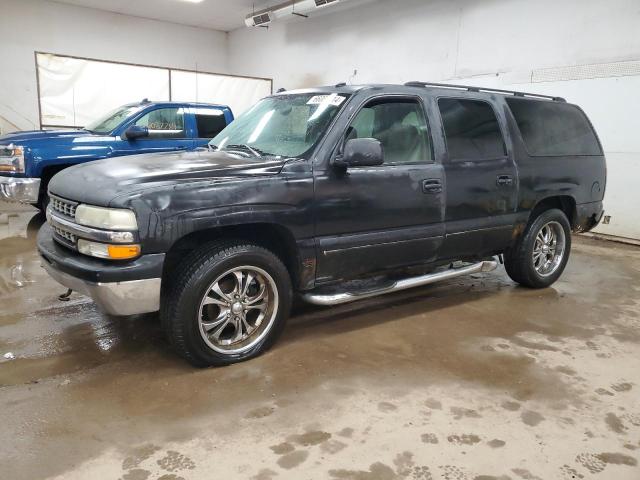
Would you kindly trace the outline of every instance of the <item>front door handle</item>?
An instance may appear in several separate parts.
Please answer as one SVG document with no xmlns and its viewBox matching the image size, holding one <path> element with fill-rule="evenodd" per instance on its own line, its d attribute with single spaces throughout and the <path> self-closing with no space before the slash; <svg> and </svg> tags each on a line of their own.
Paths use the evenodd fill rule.
<svg viewBox="0 0 640 480">
<path fill-rule="evenodd" d="M 426 179 L 422 181 L 422 189 L 423 193 L 428 194 L 434 194 L 442 192 L 442 183 L 440 179 Z"/>
<path fill-rule="evenodd" d="M 498 175 L 497 177 L 496 184 L 499 186 L 511 186 L 513 183 L 513 177 L 510 175 Z"/>
</svg>

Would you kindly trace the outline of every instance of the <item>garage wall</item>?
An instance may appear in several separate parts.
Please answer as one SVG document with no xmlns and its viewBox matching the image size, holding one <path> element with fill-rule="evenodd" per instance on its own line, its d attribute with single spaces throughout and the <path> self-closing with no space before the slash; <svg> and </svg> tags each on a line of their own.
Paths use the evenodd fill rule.
<svg viewBox="0 0 640 480">
<path fill-rule="evenodd" d="M 603 144 L 608 162 L 608 182 L 604 205 L 612 223 L 598 226 L 598 232 L 640 240 L 640 217 L 637 213 L 640 196 L 636 183 L 640 177 L 640 116 L 629 107 L 640 104 L 640 1 L 630 0 L 378 0 L 343 9 L 305 20 L 298 19 L 272 24 L 269 29 L 240 29 L 230 33 L 229 66 L 232 73 L 274 77 L 274 89 L 283 87 L 287 89 L 348 81 L 355 83 L 381 82 L 400 83 L 412 80 L 445 81 L 560 95 L 582 106 L 593 122 Z M 563 68 L 577 65 L 587 66 L 579 69 Z"/>
<path fill-rule="evenodd" d="M 23 130 L 38 128 L 37 93 L 34 51 L 39 51 L 125 62 L 218 72 L 227 72 L 227 33 L 143 19 L 41 0 L 0 0 L 0 119 L 0 128 L 4 131 L 19 129 Z"/>
<path fill-rule="evenodd" d="M 349 0 L 339 12 L 326 11 L 322 16 L 271 23 L 269 29 L 243 28 L 230 33 L 229 66 L 233 73 L 274 77 L 274 88 L 291 88 L 347 81 L 357 68 L 358 72 L 353 83 L 380 82 L 393 83 L 424 79 L 439 80 L 544 67 L 595 63 L 640 59 L 640 2 L 632 0 L 379 0 L 365 3 Z M 358 6 L 346 10 L 351 1 Z"/>
</svg>

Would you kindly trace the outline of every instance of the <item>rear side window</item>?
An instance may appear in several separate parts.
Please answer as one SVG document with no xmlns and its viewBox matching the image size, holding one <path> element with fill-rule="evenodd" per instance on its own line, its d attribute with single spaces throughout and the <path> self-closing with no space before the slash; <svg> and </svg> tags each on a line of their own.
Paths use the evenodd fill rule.
<svg viewBox="0 0 640 480">
<path fill-rule="evenodd" d="M 197 138 L 211 139 L 226 127 L 227 123 L 223 111 L 218 109 L 194 108 L 197 127 Z"/>
<path fill-rule="evenodd" d="M 529 154 L 533 156 L 601 155 L 602 152 L 595 134 L 585 115 L 580 109 L 573 105 L 557 102 L 508 98 L 507 102 L 514 116 Z"/>
<path fill-rule="evenodd" d="M 438 104 L 445 133 L 448 153 L 451 160 L 477 160 L 498 158 L 505 156 L 505 147 L 499 124 L 494 111 L 490 104 L 484 101 L 449 98 L 440 98 Z"/>
</svg>

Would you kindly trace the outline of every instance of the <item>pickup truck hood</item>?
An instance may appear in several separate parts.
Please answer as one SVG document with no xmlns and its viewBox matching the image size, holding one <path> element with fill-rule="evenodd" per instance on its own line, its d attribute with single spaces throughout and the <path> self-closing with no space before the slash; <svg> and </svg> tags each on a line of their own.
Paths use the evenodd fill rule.
<svg viewBox="0 0 640 480">
<path fill-rule="evenodd" d="M 224 151 L 213 152 L 203 149 L 189 152 L 177 152 L 146 154 L 115 158 L 82 164 L 71 167 L 54 176 L 49 185 L 49 192 L 60 197 L 91 204 L 108 206 L 114 198 L 124 195 L 131 195 L 147 189 L 160 189 L 174 186 L 185 182 L 238 179 L 260 175 L 271 175 L 279 173 L 285 163 L 285 159 L 247 157 L 243 154 Z"/>
<path fill-rule="evenodd" d="M 41 141 L 62 140 L 66 143 L 77 137 L 85 137 L 95 135 L 85 130 L 77 129 L 62 129 L 60 130 L 47 130 L 27 131 L 15 132 L 0 136 L 0 144 L 4 145 L 13 143 L 26 146 L 30 143 L 36 141 Z"/>
</svg>

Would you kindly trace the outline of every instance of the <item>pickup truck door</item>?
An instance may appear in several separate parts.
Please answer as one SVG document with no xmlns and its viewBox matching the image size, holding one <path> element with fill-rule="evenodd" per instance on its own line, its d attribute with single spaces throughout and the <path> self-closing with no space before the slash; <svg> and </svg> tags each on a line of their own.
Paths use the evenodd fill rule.
<svg viewBox="0 0 640 480">
<path fill-rule="evenodd" d="M 402 96 L 378 96 L 363 103 L 352 117 L 341 125 L 336 125 L 340 136 L 328 162 L 314 168 L 317 264 L 316 275 L 317 283 L 353 278 L 363 274 L 406 266 L 428 263 L 437 258 L 444 234 L 444 197 L 443 188 L 444 174 L 442 165 L 433 161 L 431 138 L 421 98 Z M 372 167 L 351 167 L 345 170 L 330 164 L 343 142 L 352 138 L 375 138 L 381 141 L 384 151 L 384 165 Z"/>
<path fill-rule="evenodd" d="M 163 152 L 193 149 L 195 145 L 193 136 L 194 124 L 193 116 L 187 108 L 177 107 L 158 107 L 146 111 L 128 124 L 124 129 L 132 125 L 138 125 L 149 129 L 149 136 L 130 140 L 117 137 L 113 152 L 113 156 Z"/>
<path fill-rule="evenodd" d="M 441 159 L 445 169 L 446 191 L 446 234 L 441 257 L 455 259 L 467 256 L 486 255 L 501 252 L 508 244 L 512 235 L 517 204 L 518 178 L 510 143 L 505 143 L 505 115 L 485 98 L 461 97 L 439 97 L 432 106 L 442 120 L 433 126 L 439 130 L 438 138 L 443 142 Z"/>
</svg>

